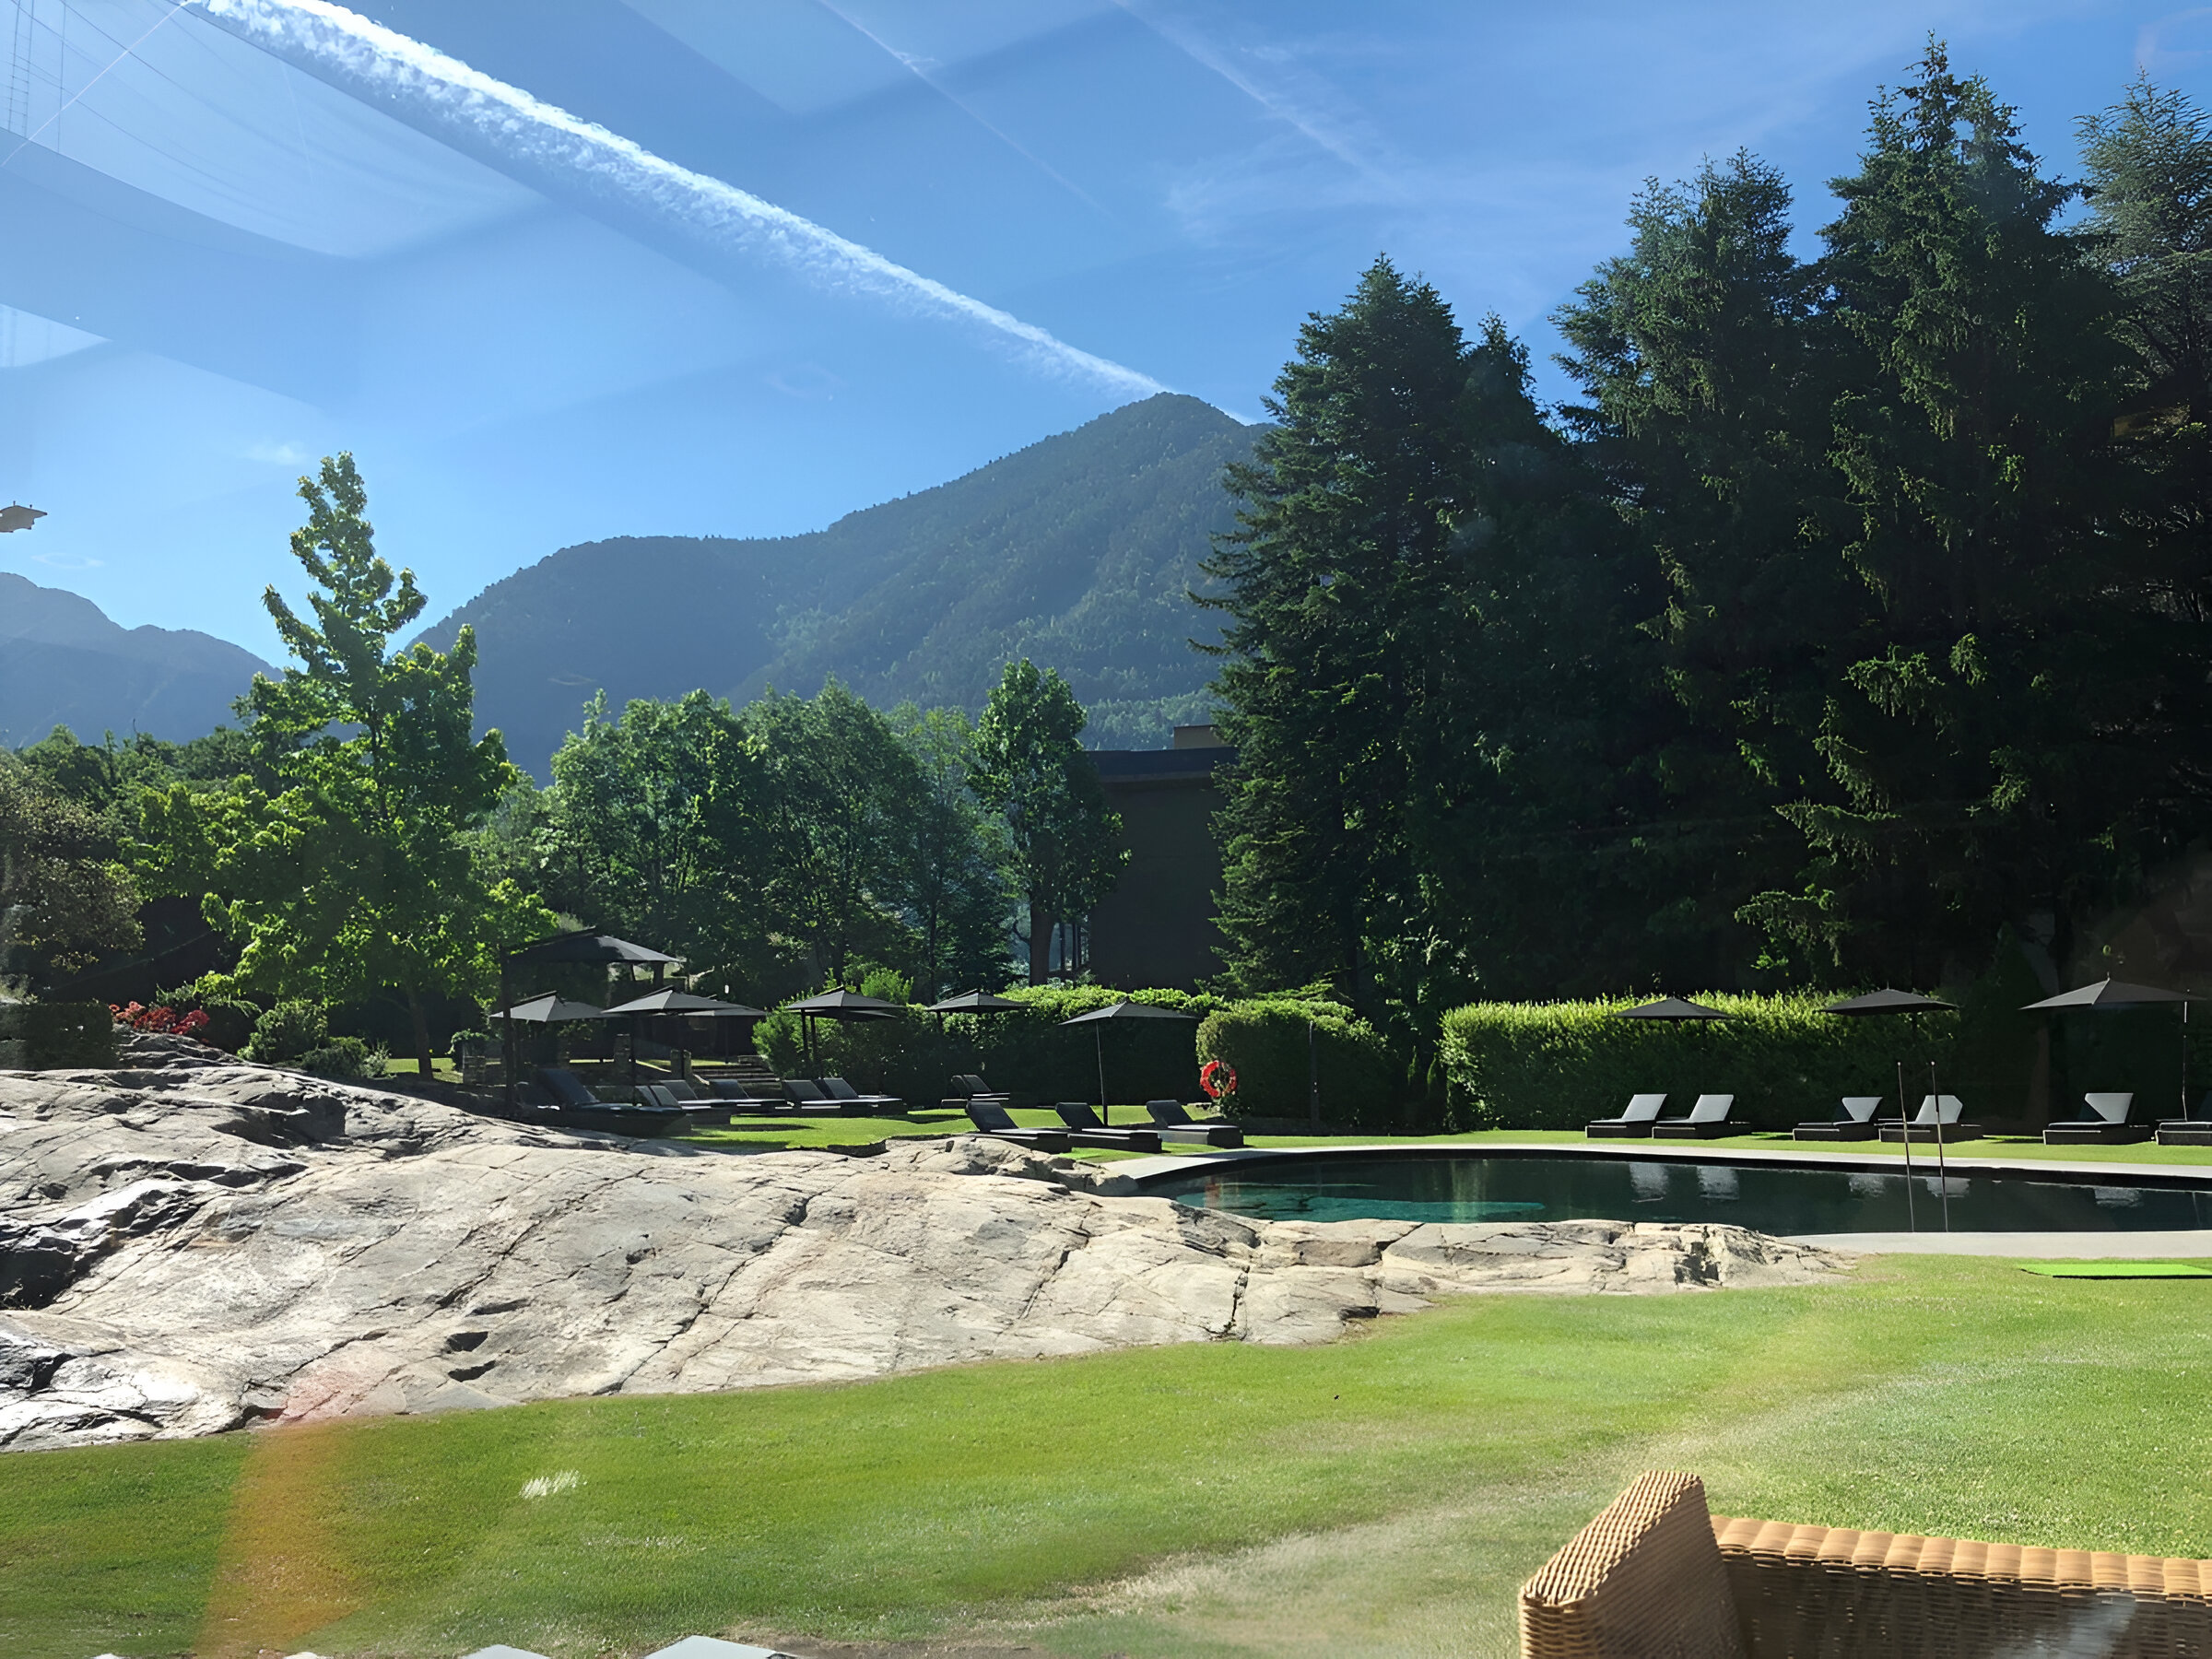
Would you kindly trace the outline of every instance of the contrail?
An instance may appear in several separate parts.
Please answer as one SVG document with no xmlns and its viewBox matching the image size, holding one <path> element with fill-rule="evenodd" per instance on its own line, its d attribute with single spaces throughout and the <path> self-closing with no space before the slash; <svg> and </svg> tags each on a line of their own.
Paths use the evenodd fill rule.
<svg viewBox="0 0 2212 1659">
<path fill-rule="evenodd" d="M 1070 346 L 1047 331 L 919 274 L 802 217 L 722 181 L 677 165 L 629 140 L 325 0 L 186 0 L 193 10 L 284 61 L 375 106 L 399 106 L 401 119 L 559 197 L 587 196 L 599 215 L 677 241 L 719 264 L 779 266 L 825 288 L 876 297 L 911 312 L 980 329 L 1047 373 L 1084 380 L 1119 395 L 1137 398 L 1168 390 L 1147 375 Z"/>
</svg>

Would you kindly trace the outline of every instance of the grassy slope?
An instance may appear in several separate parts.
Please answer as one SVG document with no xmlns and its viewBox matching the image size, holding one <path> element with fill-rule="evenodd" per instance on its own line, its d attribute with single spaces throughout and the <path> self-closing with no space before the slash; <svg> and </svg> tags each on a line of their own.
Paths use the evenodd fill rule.
<svg viewBox="0 0 2212 1659">
<path fill-rule="evenodd" d="M 878 1640 L 976 1629 L 1064 1655 L 1319 1653 L 1341 1639 L 1366 1652 L 1510 1653 L 1512 1587 L 1637 1468 L 1698 1467 L 1724 1512 L 2183 1555 L 2212 1555 L 2212 1494 L 2198 1477 L 2212 1335 L 2201 1282 L 2050 1282 L 1987 1261 L 1883 1259 L 1832 1288 L 1656 1298 L 1475 1298 L 1314 1349 L 1206 1346 L 950 1370 L 870 1383 L 685 1398 L 604 1399 L 184 1444 L 10 1457 L 0 1510 L 0 1652 L 30 1659 L 174 1653 L 195 1641 L 211 1586 L 216 1605 L 204 1651 L 449 1655 L 497 1640 L 561 1656 L 636 1653 L 685 1631 Z M 576 1488 L 525 1500 L 524 1482 L 570 1470 Z"/>
</svg>

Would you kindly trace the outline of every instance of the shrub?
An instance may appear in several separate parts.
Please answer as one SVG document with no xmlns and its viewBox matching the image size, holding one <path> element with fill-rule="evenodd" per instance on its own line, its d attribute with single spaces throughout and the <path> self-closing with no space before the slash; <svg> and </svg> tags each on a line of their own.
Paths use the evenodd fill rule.
<svg viewBox="0 0 2212 1659">
<path fill-rule="evenodd" d="M 1882 1093 L 1896 1100 L 1896 1062 L 1906 1061 L 1906 1093 L 1916 1107 L 1930 1058 L 1947 1070 L 1959 1038 L 1954 1016 L 1841 1018 L 1818 1012 L 1833 993 L 1769 995 L 1702 994 L 1695 999 L 1735 1017 L 1726 1021 L 1671 1022 L 1619 1019 L 1611 1016 L 1635 1002 L 1623 998 L 1546 1004 L 1477 1004 L 1453 1010 L 1442 1020 L 1441 1051 L 1448 1082 L 1447 1108 L 1453 1128 L 1576 1128 L 1594 1119 L 1617 1115 L 1633 1093 L 1668 1090 L 1670 1111 L 1685 1111 L 1699 1092 L 1731 1092 L 1736 1097 L 1732 1117 L 1755 1129 L 1784 1129 L 1800 1121 L 1830 1116 L 1842 1095 Z"/>
<path fill-rule="evenodd" d="M 340 1036 L 328 1039 L 299 1058 L 299 1068 L 311 1074 L 337 1080 L 358 1080 L 382 1078 L 388 1073 L 389 1053 L 381 1045 L 372 1047 L 359 1036 Z"/>
<path fill-rule="evenodd" d="M 108 1005 L 97 1002 L 62 1002 L 54 1003 L 0 1003 L 0 1067 L 36 1069 L 106 1069 L 117 1063 L 113 1017 Z"/>
<path fill-rule="evenodd" d="M 1196 1053 L 1202 1062 L 1219 1060 L 1234 1069 L 1237 1091 L 1223 1100 L 1223 1110 L 1234 1116 L 1303 1120 L 1309 1115 L 1311 1070 L 1317 1064 L 1322 1117 L 1328 1124 L 1379 1131 L 1402 1127 L 1403 1066 L 1372 1027 L 1339 1004 L 1324 1001 L 1280 997 L 1232 1002 L 1209 1014 L 1196 1033 Z"/>
<path fill-rule="evenodd" d="M 323 1004 L 304 1000 L 286 1000 L 276 1003 L 256 1019 L 253 1034 L 241 1053 L 243 1057 L 263 1065 L 298 1066 L 306 1056 L 328 1044 L 328 1014 Z"/>
<path fill-rule="evenodd" d="M 157 1005 L 149 1008 L 135 1001 L 125 1006 L 109 1005 L 113 1022 L 138 1031 L 160 1034 L 172 1034 L 195 1039 L 210 1024 L 208 1014 L 196 1008 L 182 1013 L 166 1005 Z"/>
<path fill-rule="evenodd" d="M 448 1052 L 451 1057 L 459 1059 L 465 1048 L 472 1044 L 482 1050 L 489 1050 L 493 1045 L 493 1039 L 485 1031 L 475 1030 L 460 1030 L 453 1032 L 450 1040 Z"/>
</svg>

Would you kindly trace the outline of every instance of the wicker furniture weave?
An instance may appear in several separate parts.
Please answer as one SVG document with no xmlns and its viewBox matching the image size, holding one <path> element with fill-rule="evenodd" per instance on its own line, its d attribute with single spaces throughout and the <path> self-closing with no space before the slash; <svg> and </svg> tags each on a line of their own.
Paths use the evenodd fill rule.
<svg viewBox="0 0 2212 1659">
<path fill-rule="evenodd" d="M 2089 1654 L 2123 1659 L 2212 1659 L 2212 1562 L 2043 1548 L 1723 1517 L 1709 1519 L 1710 1548 L 1699 1550 L 1688 1520 L 1705 1520 L 1702 1487 L 1694 1476 L 1663 1473 L 1644 1475 L 1523 1588 L 1521 1606 L 1523 1652 L 1532 1659 L 1629 1659 L 1648 1654 L 1741 1654 L 1752 1659 L 1998 1659 L 2002 1656 Z M 1734 1626 L 1723 1645 L 1712 1631 L 1716 1612 Z"/>
</svg>

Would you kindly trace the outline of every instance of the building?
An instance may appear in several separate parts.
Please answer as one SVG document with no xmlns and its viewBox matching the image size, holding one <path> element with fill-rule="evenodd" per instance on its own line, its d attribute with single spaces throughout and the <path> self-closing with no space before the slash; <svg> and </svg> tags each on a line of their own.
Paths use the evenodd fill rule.
<svg viewBox="0 0 2212 1659">
<path fill-rule="evenodd" d="M 1236 758 L 1210 725 L 1175 727 L 1172 748 L 1093 751 L 1110 809 L 1120 815 L 1130 859 L 1115 888 L 1087 919 L 1088 964 L 1099 983 L 1121 988 L 1168 987 L 1192 990 L 1222 969 L 1217 949 L 1222 939 L 1214 919 L 1223 867 L 1210 820 L 1222 801 L 1214 771 Z"/>
</svg>

